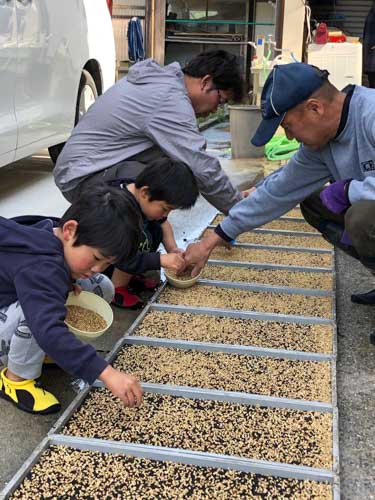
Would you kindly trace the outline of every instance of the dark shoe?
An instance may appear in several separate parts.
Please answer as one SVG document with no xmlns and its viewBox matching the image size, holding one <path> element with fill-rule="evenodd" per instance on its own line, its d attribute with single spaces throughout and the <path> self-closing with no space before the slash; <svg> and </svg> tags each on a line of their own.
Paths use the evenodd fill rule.
<svg viewBox="0 0 375 500">
<path fill-rule="evenodd" d="M 60 404 L 54 395 L 43 388 L 38 381 L 30 379 L 19 382 L 15 382 L 7 378 L 5 374 L 7 369 L 5 368 L 1 371 L 0 378 L 0 397 L 12 403 L 17 407 L 25 412 L 37 414 L 47 414 L 54 413 L 60 410 Z"/>
<path fill-rule="evenodd" d="M 139 309 L 144 306 L 144 302 L 141 298 L 134 294 L 124 287 L 115 288 L 115 295 L 112 301 L 112 305 L 122 308 L 129 309 Z"/>
<path fill-rule="evenodd" d="M 147 278 L 141 275 L 133 275 L 129 283 L 129 288 L 137 292 L 144 291 L 144 290 L 153 291 L 159 286 L 160 282 L 160 280 L 156 280 Z"/>
<path fill-rule="evenodd" d="M 351 300 L 353 303 L 365 305 L 375 305 L 375 289 L 374 289 L 370 291 L 362 294 L 352 294 L 351 296 Z"/>
<path fill-rule="evenodd" d="M 47 355 L 46 354 L 43 361 L 43 365 L 44 365 L 53 366 L 51 365 L 57 366 L 55 362 L 52 358 Z"/>
<path fill-rule="evenodd" d="M 375 345 L 375 332 L 372 332 L 370 335 L 369 339 L 371 344 L 374 345 Z"/>
</svg>

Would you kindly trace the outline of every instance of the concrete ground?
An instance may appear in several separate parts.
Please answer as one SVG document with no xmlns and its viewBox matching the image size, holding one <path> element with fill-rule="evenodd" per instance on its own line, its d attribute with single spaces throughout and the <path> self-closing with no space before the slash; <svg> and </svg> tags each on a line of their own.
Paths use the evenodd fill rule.
<svg viewBox="0 0 375 500">
<path fill-rule="evenodd" d="M 336 252 L 337 286 L 337 314 L 338 338 L 337 384 L 339 417 L 339 438 L 341 469 L 341 490 L 343 499 L 357 500 L 364 500 L 375 499 L 375 435 L 374 430 L 375 408 L 375 347 L 369 341 L 369 333 L 375 329 L 375 307 L 358 305 L 351 303 L 350 296 L 353 291 L 366 291 L 375 287 L 375 280 L 363 266 L 355 260 L 338 250 Z"/>
<path fill-rule="evenodd" d="M 351 291 L 366 290 L 375 286 L 375 281 L 357 262 L 337 251 L 337 286 L 338 354 L 337 379 L 338 385 L 341 474 L 341 491 L 343 499 L 354 500 L 375 499 L 375 438 L 372 425 L 375 413 L 375 400 L 373 396 L 375 385 L 375 347 L 369 344 L 368 335 L 375 326 L 375 308 L 354 305 L 350 301 Z M 26 214 L 61 215 L 68 205 L 54 185 L 51 174 L 52 166 L 46 152 L 0 169 L 0 214 L 5 217 Z M 59 415 L 45 416 L 33 416 L 21 412 L 5 401 L 0 400 L 0 413 L 2 420 L 0 427 L 0 489 L 4 486 L 46 434 Z M 182 246 L 198 236 L 216 211 L 202 199 L 190 212 L 176 212 L 171 215 L 177 238 Z M 227 124 L 222 124 L 205 132 L 209 142 L 208 149 L 221 159 L 235 182 L 244 189 L 244 178 L 252 176 L 252 183 L 259 175 L 259 169 L 253 169 L 247 175 L 244 171 L 242 162 L 229 162 Z M 75 395 L 71 378 L 57 367 L 50 366 L 44 370 L 43 384 L 60 398 L 63 412 Z M 97 341 L 96 347 L 100 353 L 106 354 L 137 316 L 137 312 L 126 312 L 115 309 L 115 321 L 110 334 Z M 254 160 L 250 165 L 259 167 L 259 160 Z"/>
</svg>

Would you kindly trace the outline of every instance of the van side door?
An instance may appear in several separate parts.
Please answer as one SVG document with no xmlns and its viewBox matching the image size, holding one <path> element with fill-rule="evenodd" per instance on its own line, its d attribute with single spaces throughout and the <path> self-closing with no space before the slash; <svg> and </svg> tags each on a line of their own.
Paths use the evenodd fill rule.
<svg viewBox="0 0 375 500">
<path fill-rule="evenodd" d="M 75 112 L 78 88 L 82 69 L 82 39 L 83 9 L 81 0 L 16 0 L 18 39 L 18 61 L 15 108 L 19 131 L 18 144 L 16 158 L 31 154 L 36 150 L 65 140 L 74 125 Z"/>
<path fill-rule="evenodd" d="M 14 94 L 17 66 L 17 41 L 15 0 L 0 0 L 0 105 L 0 166 L 4 165 L 13 161 L 15 156 L 15 151 L 17 143 L 17 127 L 14 104 Z"/>
</svg>

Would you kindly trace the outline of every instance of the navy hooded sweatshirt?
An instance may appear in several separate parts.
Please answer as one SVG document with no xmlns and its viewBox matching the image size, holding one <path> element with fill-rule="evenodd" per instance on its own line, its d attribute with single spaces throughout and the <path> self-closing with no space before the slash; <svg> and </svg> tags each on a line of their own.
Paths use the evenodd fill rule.
<svg viewBox="0 0 375 500">
<path fill-rule="evenodd" d="M 72 280 L 64 258 L 63 244 L 53 233 L 53 221 L 46 219 L 32 226 L 21 225 L 16 222 L 0 217 L 0 308 L 8 306 L 18 300 L 24 313 L 26 321 L 33 335 L 41 349 L 47 354 L 64 370 L 91 383 L 95 380 L 106 367 L 108 363 L 98 355 L 93 347 L 83 343 L 72 333 L 68 329 L 64 322 L 66 314 L 65 302 L 72 285 Z"/>
</svg>

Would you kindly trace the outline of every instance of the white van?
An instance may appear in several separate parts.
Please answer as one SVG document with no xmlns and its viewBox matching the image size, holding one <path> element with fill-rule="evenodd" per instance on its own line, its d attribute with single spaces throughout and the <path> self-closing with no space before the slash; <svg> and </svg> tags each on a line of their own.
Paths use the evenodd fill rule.
<svg viewBox="0 0 375 500">
<path fill-rule="evenodd" d="M 0 167 L 48 147 L 51 157 L 55 161 L 73 127 L 95 99 L 115 82 L 115 51 L 112 24 L 106 0 L 0 0 Z"/>
</svg>

